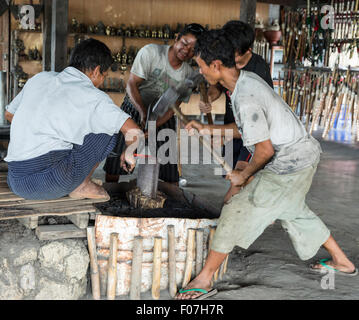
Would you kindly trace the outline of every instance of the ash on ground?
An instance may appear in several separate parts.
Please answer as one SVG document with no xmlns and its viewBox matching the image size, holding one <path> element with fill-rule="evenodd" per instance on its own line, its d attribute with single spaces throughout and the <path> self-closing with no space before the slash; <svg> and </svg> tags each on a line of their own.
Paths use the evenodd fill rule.
<svg viewBox="0 0 359 320">
<path fill-rule="evenodd" d="M 163 208 L 147 209 L 135 208 L 131 206 L 126 198 L 118 196 L 112 196 L 109 202 L 93 204 L 99 209 L 103 215 L 108 215 L 120 217 L 152 218 L 173 218 L 196 219 L 217 219 L 217 216 L 205 209 L 196 207 L 188 203 L 185 203 L 169 197 L 165 202 Z"/>
</svg>

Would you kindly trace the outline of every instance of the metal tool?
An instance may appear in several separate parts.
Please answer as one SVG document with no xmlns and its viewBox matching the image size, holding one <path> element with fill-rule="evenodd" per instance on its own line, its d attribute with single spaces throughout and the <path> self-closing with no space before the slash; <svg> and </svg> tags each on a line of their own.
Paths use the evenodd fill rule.
<svg viewBox="0 0 359 320">
<path fill-rule="evenodd" d="M 148 121 L 155 121 L 166 113 L 170 106 L 174 106 L 177 100 L 188 95 L 203 79 L 203 75 L 197 73 L 191 78 L 187 79 L 176 87 L 175 88 L 171 87 L 165 91 L 165 92 L 156 103 L 152 103 L 148 110 L 148 113 L 145 130 L 148 130 Z M 153 199 L 157 198 L 158 180 L 160 165 L 157 159 L 153 159 L 154 157 L 148 155 L 144 152 L 139 152 L 138 150 L 137 154 L 141 154 L 141 158 L 147 158 L 152 157 L 151 163 L 146 163 L 147 161 L 138 164 L 137 186 L 141 191 L 142 194 Z"/>
<path fill-rule="evenodd" d="M 184 124 L 188 124 L 189 120 L 185 117 L 179 109 L 174 103 L 178 98 L 183 90 L 182 88 L 176 88 L 170 87 L 157 102 L 152 111 L 160 116 L 164 114 L 170 108 L 172 108 L 176 115 Z M 196 130 L 195 134 L 198 138 L 204 147 L 212 154 L 215 159 L 224 169 L 228 173 L 232 171 L 232 167 L 228 165 L 220 155 L 212 148 L 211 143 L 207 142 Z"/>
</svg>

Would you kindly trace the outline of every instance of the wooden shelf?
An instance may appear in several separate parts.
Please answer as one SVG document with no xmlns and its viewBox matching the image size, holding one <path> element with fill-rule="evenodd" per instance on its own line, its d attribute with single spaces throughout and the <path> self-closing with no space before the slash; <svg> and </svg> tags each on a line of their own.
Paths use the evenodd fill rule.
<svg viewBox="0 0 359 320">
<path fill-rule="evenodd" d="M 67 35 L 72 36 L 97 36 L 109 38 L 120 38 L 125 39 L 144 40 L 148 41 L 152 40 L 163 41 L 167 41 L 176 40 L 173 38 L 161 38 L 143 37 L 131 37 L 116 35 L 97 34 L 95 33 L 70 33 Z"/>
</svg>

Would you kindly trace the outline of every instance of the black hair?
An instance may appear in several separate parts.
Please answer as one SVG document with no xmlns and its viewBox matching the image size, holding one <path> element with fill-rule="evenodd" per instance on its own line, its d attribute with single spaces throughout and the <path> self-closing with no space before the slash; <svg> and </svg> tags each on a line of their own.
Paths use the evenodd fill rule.
<svg viewBox="0 0 359 320">
<path fill-rule="evenodd" d="M 201 25 L 197 23 L 190 23 L 192 24 L 185 25 L 185 27 L 178 33 L 177 40 L 178 40 L 183 36 L 188 34 L 192 34 L 193 35 L 198 39 L 198 38 L 205 30 L 205 28 Z"/>
<path fill-rule="evenodd" d="M 199 55 L 202 60 L 204 60 L 207 65 L 210 65 L 212 61 L 216 60 L 220 60 L 224 66 L 230 68 L 235 67 L 235 51 L 232 44 L 226 36 L 224 30 L 220 29 L 214 29 L 207 31 L 203 32 L 201 36 L 197 40 L 195 47 L 195 55 L 198 56 Z"/>
<path fill-rule="evenodd" d="M 112 65 L 113 61 L 112 55 L 110 49 L 102 42 L 92 38 L 82 41 L 74 47 L 71 53 L 70 58 L 69 65 L 83 72 L 93 70 L 98 66 L 100 66 L 100 72 L 102 73 L 108 70 L 111 65 Z"/>
<path fill-rule="evenodd" d="M 234 48 L 237 51 L 239 55 L 241 55 L 248 51 L 253 45 L 255 38 L 255 33 L 252 27 L 248 24 L 238 20 L 231 20 L 226 23 L 222 28 L 225 32 L 227 38 L 231 41 Z"/>
</svg>

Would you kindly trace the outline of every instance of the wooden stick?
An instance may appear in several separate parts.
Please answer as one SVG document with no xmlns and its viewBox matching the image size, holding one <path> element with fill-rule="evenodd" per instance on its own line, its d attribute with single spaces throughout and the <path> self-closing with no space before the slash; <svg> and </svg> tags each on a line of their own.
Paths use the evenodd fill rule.
<svg viewBox="0 0 359 320">
<path fill-rule="evenodd" d="M 98 267 L 97 254 L 96 248 L 95 233 L 95 227 L 87 227 L 87 233 L 88 247 L 90 259 L 91 281 L 92 293 L 94 301 L 95 300 L 100 300 L 101 298 L 100 287 L 100 280 Z"/>
<path fill-rule="evenodd" d="M 203 267 L 203 251 L 204 235 L 204 231 L 203 229 L 200 229 L 196 230 L 196 254 L 195 271 L 195 275 L 197 276 L 199 274 Z"/>
<path fill-rule="evenodd" d="M 214 158 L 223 168 L 228 174 L 232 171 L 232 167 L 223 159 L 221 155 L 217 153 L 215 149 L 213 149 L 211 143 L 210 143 L 202 137 L 196 129 L 194 133 L 205 148 L 212 154 Z M 173 109 L 178 118 L 186 125 L 190 122 L 189 121 L 175 105 L 172 105 Z"/>
<path fill-rule="evenodd" d="M 172 298 L 176 295 L 177 291 L 176 272 L 176 263 L 175 242 L 175 232 L 174 225 L 169 225 L 167 226 L 168 234 L 168 266 L 169 290 L 170 295 Z"/>
<path fill-rule="evenodd" d="M 107 299 L 110 300 L 114 300 L 115 298 L 116 293 L 117 275 L 117 260 L 118 238 L 118 233 L 111 233 L 110 238 L 110 248 L 108 264 L 108 269 L 107 290 Z"/>
<path fill-rule="evenodd" d="M 188 229 L 187 238 L 187 245 L 186 262 L 185 267 L 183 280 L 182 284 L 182 288 L 185 288 L 188 283 L 190 282 L 192 274 L 192 265 L 194 260 L 195 250 L 195 234 L 196 230 L 194 229 Z"/>
<path fill-rule="evenodd" d="M 200 85 L 200 91 L 201 99 L 204 103 L 208 103 L 208 96 L 206 84 L 205 82 L 201 82 Z M 209 112 L 210 113 L 206 113 L 207 117 L 208 124 L 211 125 L 213 124 L 212 114 Z"/>
<path fill-rule="evenodd" d="M 140 236 L 136 236 L 134 239 L 133 251 L 132 262 L 131 278 L 130 289 L 130 299 L 133 300 L 140 300 L 141 288 L 142 263 L 143 251 L 143 238 Z"/>
<path fill-rule="evenodd" d="M 154 238 L 153 259 L 153 269 L 152 290 L 152 298 L 158 300 L 160 297 L 160 289 L 161 269 L 161 263 L 162 243 L 162 238 L 160 237 L 156 237 Z"/>
</svg>

